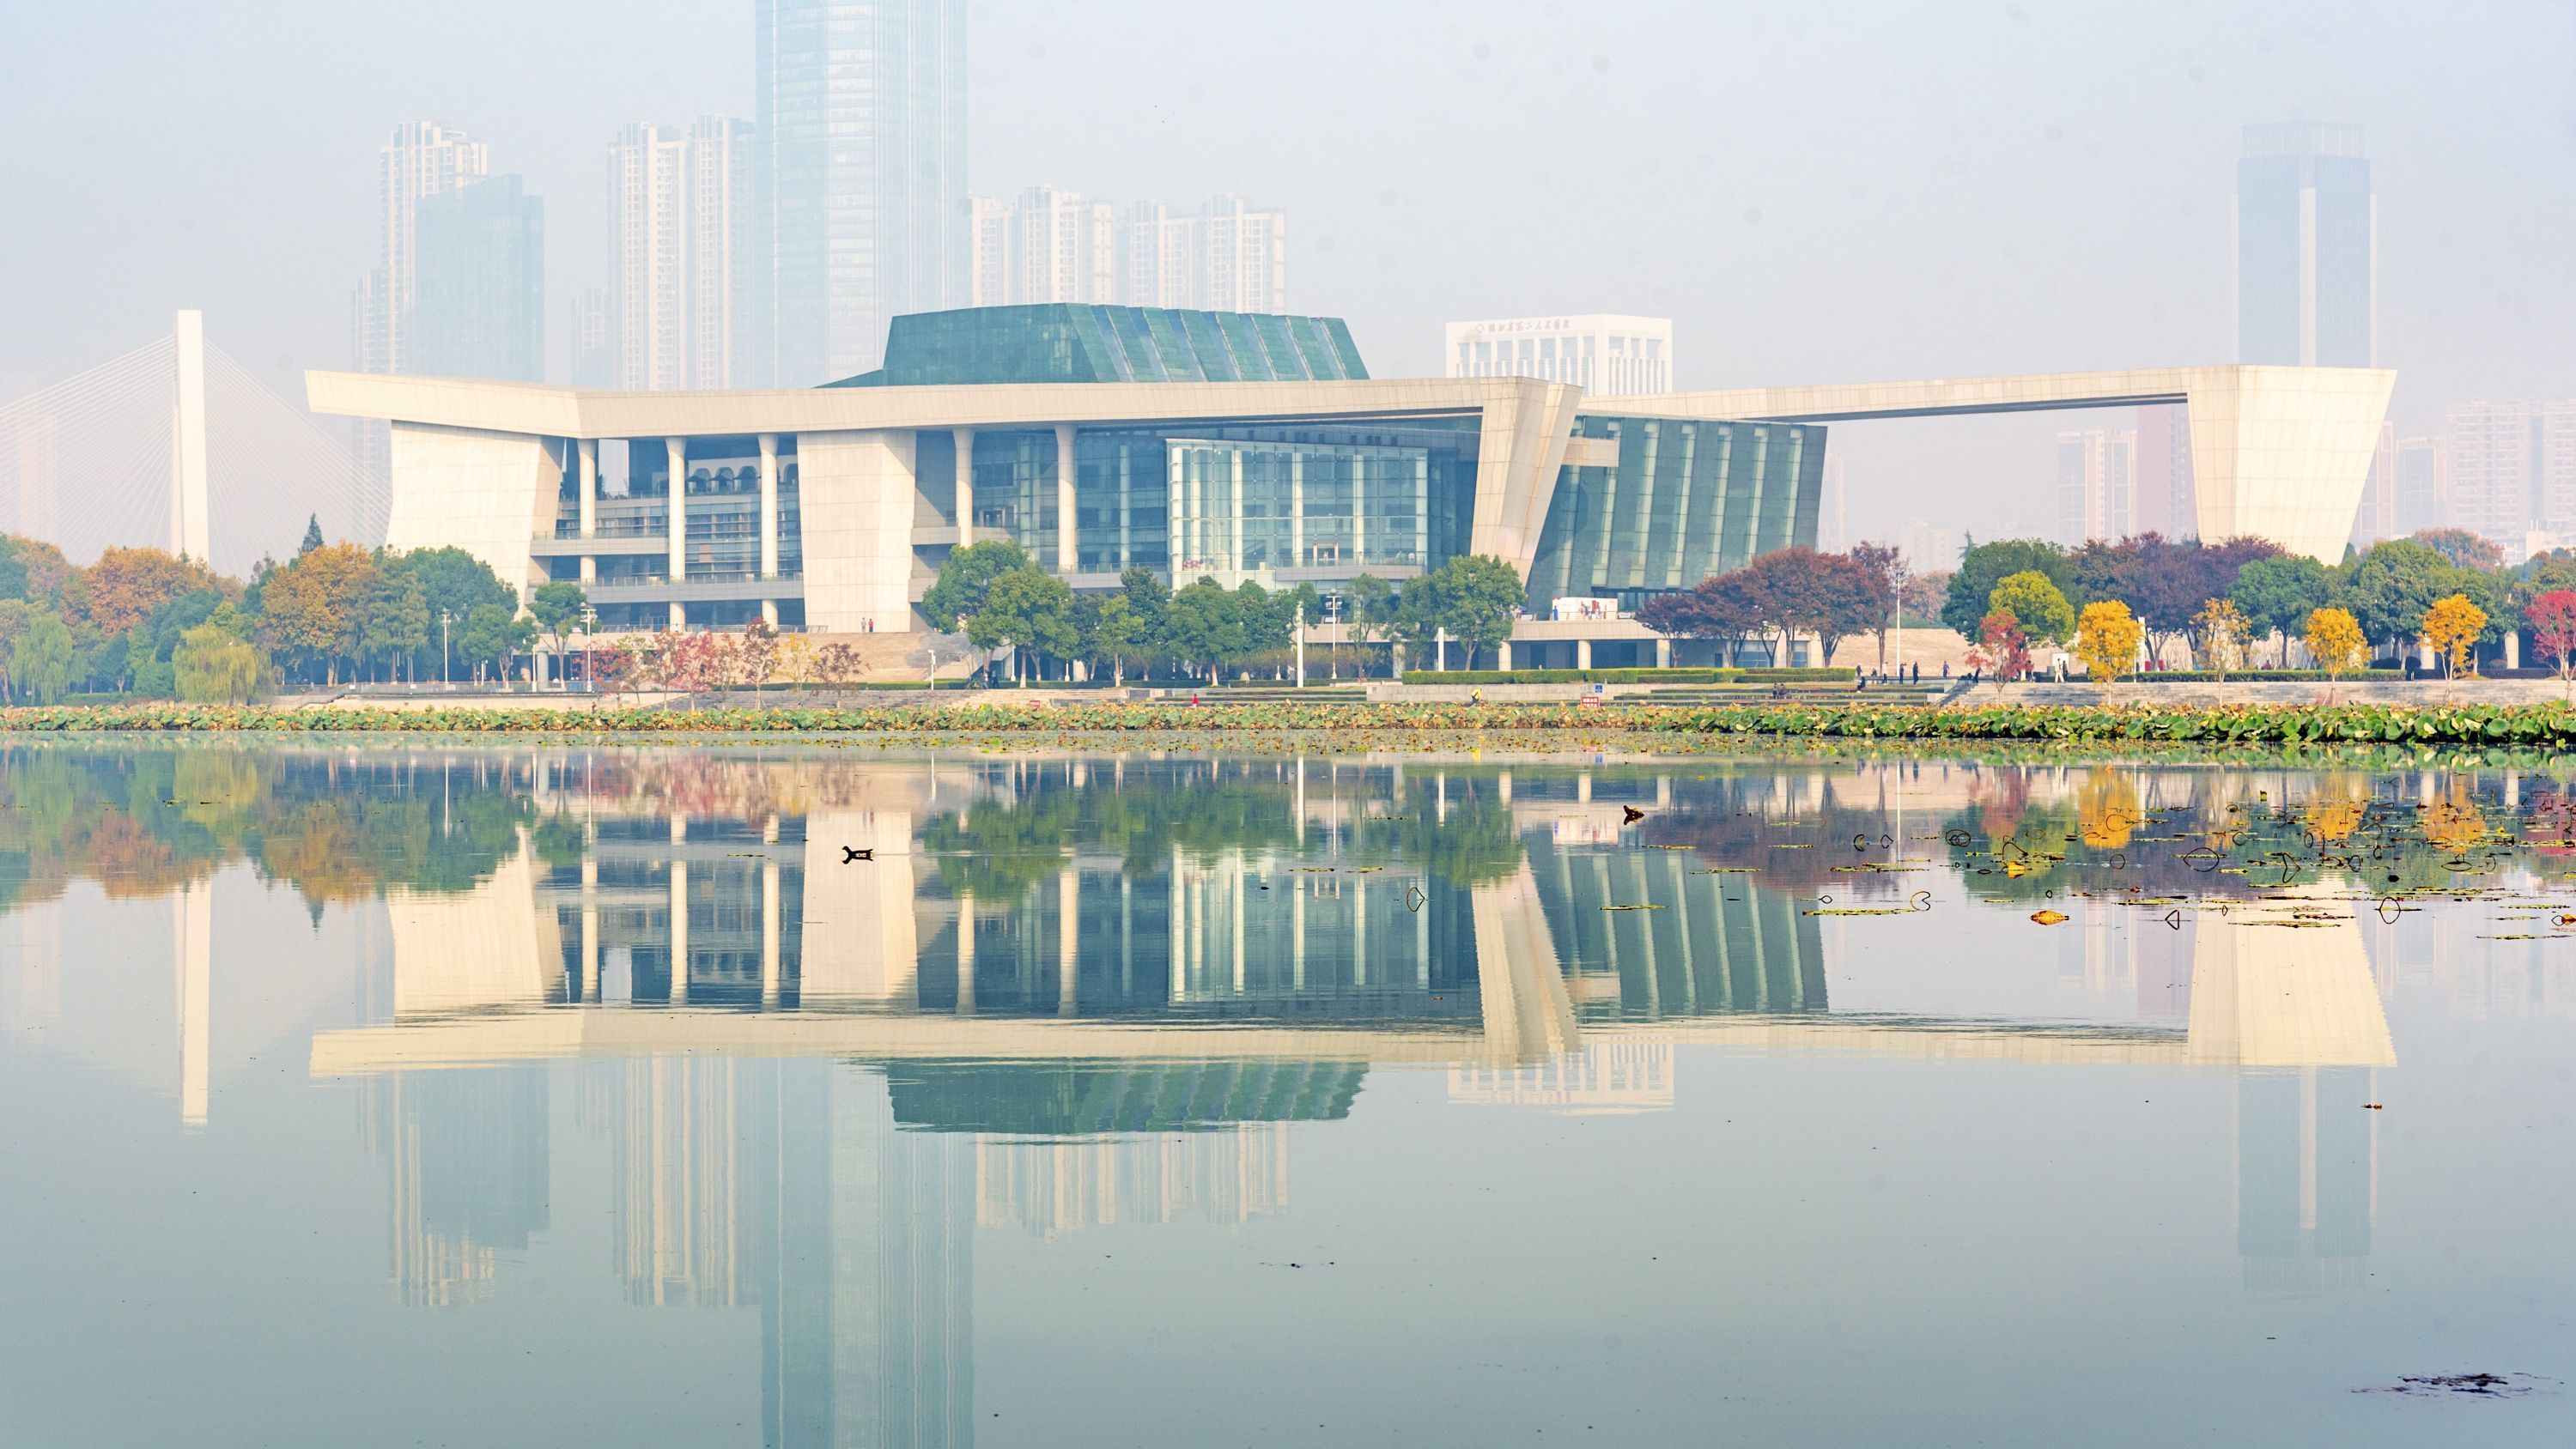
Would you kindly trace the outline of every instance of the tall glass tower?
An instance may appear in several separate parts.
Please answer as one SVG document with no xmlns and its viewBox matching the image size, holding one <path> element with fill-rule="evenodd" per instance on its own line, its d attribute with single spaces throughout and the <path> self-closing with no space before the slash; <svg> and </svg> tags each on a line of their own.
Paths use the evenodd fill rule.
<svg viewBox="0 0 2576 1449">
<path fill-rule="evenodd" d="M 2239 360 L 2246 363 L 2363 367 L 2376 366 L 2376 211 L 2370 171 L 2358 126 L 2300 122 L 2247 127 L 2244 158 L 2239 162 L 2236 222 Z"/>
<path fill-rule="evenodd" d="M 757 139 L 766 194 L 758 205 L 767 233 L 754 241 L 769 259 L 776 386 L 811 386 L 879 366 L 890 318 L 899 314 L 967 305 L 970 221 L 966 174 L 966 6 L 963 0 L 756 0 Z"/>
</svg>

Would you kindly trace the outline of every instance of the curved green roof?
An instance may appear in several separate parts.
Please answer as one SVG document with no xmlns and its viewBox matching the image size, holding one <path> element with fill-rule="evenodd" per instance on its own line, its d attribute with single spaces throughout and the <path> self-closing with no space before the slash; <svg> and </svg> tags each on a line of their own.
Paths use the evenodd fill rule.
<svg viewBox="0 0 2576 1449">
<path fill-rule="evenodd" d="M 883 368 L 827 385 L 835 387 L 1021 383 L 1364 380 L 1368 376 L 1345 323 L 1338 318 L 1080 304 L 1039 304 L 908 314 L 893 319 Z"/>
</svg>

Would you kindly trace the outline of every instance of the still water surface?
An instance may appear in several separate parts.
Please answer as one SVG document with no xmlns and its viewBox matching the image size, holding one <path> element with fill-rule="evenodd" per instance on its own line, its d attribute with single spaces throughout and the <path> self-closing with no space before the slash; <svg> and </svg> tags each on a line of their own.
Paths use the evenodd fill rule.
<svg viewBox="0 0 2576 1449">
<path fill-rule="evenodd" d="M 576 749 L 377 744 L 10 746 L 0 766 L 0 1444 L 902 1445 L 1545 1444 L 2569 1444 L 2576 1372 L 2576 791 L 2541 771 L 1705 759 L 1658 763 L 890 753 L 757 747 Z M 2374 1394 L 2408 1374 L 2517 1373 L 2520 1398 Z"/>
</svg>

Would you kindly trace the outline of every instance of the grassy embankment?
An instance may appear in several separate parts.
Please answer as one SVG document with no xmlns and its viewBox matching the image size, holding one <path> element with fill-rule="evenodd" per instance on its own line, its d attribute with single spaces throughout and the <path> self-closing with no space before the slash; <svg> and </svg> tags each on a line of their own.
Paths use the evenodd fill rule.
<svg viewBox="0 0 2576 1449">
<path fill-rule="evenodd" d="M 1470 734 L 1484 730 L 1526 736 L 1573 735 L 1651 749 L 1656 737 L 2065 742 L 2109 744 L 2421 744 L 2576 749 L 2576 708 L 2565 704 L 2384 706 L 2063 707 L 1996 704 L 1938 709 L 1923 706 L 1783 703 L 1706 706 L 1587 707 L 1568 704 L 1187 704 L 1156 702 L 1057 705 L 929 704 L 883 707 L 688 710 L 554 708 L 321 710 L 150 704 L 0 709 L 0 731 L 25 733 L 166 732 L 388 732 L 576 735 L 803 732 L 863 735 L 960 735 L 1178 733 Z"/>
</svg>

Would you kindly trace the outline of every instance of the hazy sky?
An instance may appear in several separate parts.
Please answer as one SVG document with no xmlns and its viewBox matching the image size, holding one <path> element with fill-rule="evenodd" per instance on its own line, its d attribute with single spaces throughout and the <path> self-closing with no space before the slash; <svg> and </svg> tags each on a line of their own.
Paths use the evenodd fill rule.
<svg viewBox="0 0 2576 1449">
<path fill-rule="evenodd" d="M 2424 432 L 2453 400 L 2576 395 L 2576 5 L 2553 0 L 2428 3 L 1666 3 L 1362 0 L 986 0 L 973 6 L 971 186 L 995 194 L 1046 181 L 1112 199 L 1237 193 L 1290 211 L 1290 305 L 1347 317 L 1376 375 L 1435 371 L 1445 319 L 1588 309 L 1673 316 L 1685 387 L 1930 376 L 2229 360 L 2233 349 L 2230 211 L 2243 125 L 2298 117 L 2364 125 L 2379 197 L 2382 361 L 2399 369 L 2398 427 Z M 173 307 L 203 306 L 211 340 L 295 399 L 302 368 L 346 365 L 349 291 L 374 246 L 373 152 L 396 121 L 432 117 L 475 133 L 548 204 L 549 338 L 560 376 L 568 300 L 604 277 L 603 145 L 619 123 L 752 111 L 750 0 L 459 0 L 401 8 L 334 1 L 61 4 L 0 0 L 0 111 L 15 142 L 0 158 L 0 398 L 64 376 L 164 333 Z M 2055 417 L 1839 426 L 1854 534 L 1887 533 L 1911 514 L 1988 533 L 2010 518 L 2041 527 Z"/>
</svg>

